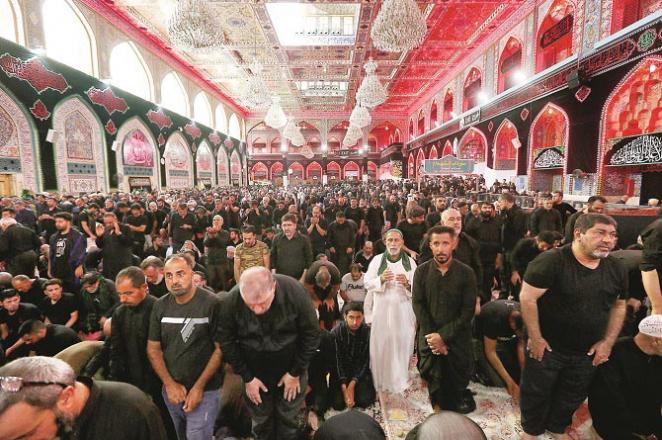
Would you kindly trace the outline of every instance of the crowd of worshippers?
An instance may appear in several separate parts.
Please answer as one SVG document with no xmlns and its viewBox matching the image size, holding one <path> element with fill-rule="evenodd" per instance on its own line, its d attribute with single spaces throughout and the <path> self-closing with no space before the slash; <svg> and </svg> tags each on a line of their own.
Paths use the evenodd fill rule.
<svg viewBox="0 0 662 440">
<path fill-rule="evenodd" d="M 557 192 L 542 196 L 530 213 L 519 207 L 512 192 L 501 192 L 496 202 L 477 203 L 468 190 L 485 183 L 451 176 L 427 181 L 421 190 L 409 181 L 281 188 L 271 186 L 71 197 L 43 193 L 33 198 L 1 199 L 0 238 L 0 338 L 0 439 L 38 438 L 117 439 L 191 439 L 254 438 L 259 440 L 322 439 L 386 438 L 378 423 L 359 410 L 386 401 L 386 418 L 407 418 L 410 359 L 414 356 L 435 414 L 408 434 L 407 439 L 486 438 L 480 427 L 464 416 L 477 409 L 469 381 L 505 388 L 521 411 L 522 439 L 547 433 L 563 439 L 577 409 L 587 398 L 595 430 L 603 439 L 662 438 L 662 219 L 656 219 L 641 232 L 639 243 L 622 250 L 605 198 L 596 195 L 578 212 Z M 330 411 L 351 410 L 326 419 Z"/>
</svg>

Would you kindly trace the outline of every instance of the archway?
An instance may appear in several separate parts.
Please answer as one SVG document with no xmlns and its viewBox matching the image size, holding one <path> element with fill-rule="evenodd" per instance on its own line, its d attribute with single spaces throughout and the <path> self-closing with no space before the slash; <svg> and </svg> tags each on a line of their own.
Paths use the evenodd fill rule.
<svg viewBox="0 0 662 440">
<path fill-rule="evenodd" d="M 532 122 L 529 140 L 528 164 L 529 188 L 536 191 L 563 190 L 564 169 L 566 168 L 569 133 L 569 118 L 564 110 L 549 102 L 539 113 Z"/>
<path fill-rule="evenodd" d="M 479 69 L 473 66 L 465 78 L 463 89 L 463 110 L 464 112 L 477 106 L 478 104 L 478 95 L 481 89 L 482 83 L 482 75 Z"/>
<path fill-rule="evenodd" d="M 184 189 L 193 187 L 194 184 L 192 159 L 188 143 L 180 131 L 176 131 L 168 138 L 163 156 L 165 160 L 166 176 L 166 183 L 168 188 L 177 189 Z"/>
<path fill-rule="evenodd" d="M 327 176 L 329 181 L 339 181 L 341 177 L 341 168 L 340 166 L 337 162 L 333 161 L 327 164 L 326 171 Z"/>
<path fill-rule="evenodd" d="M 367 166 L 367 171 L 368 179 L 372 181 L 374 181 L 378 179 L 377 173 L 378 169 L 376 163 L 372 161 L 368 161 Z"/>
<path fill-rule="evenodd" d="M 242 172 L 241 160 L 238 152 L 236 149 L 231 153 L 230 160 L 230 174 L 231 182 L 232 186 L 241 186 Z"/>
<path fill-rule="evenodd" d="M 2 0 L 0 3 L 0 37 L 21 45 L 25 45 L 25 35 L 23 25 L 23 14 L 18 0 Z"/>
<path fill-rule="evenodd" d="M 465 133 L 460 140 L 458 150 L 458 159 L 468 159 L 473 160 L 477 163 L 486 161 L 487 140 L 483 132 L 471 126 Z"/>
<path fill-rule="evenodd" d="M 446 156 L 453 155 L 454 155 L 452 143 L 448 140 L 447 140 L 444 145 L 444 147 L 442 151 L 442 158 Z"/>
<path fill-rule="evenodd" d="M 189 100 L 185 89 L 177 73 L 173 72 L 170 72 L 165 75 L 161 82 L 160 96 L 161 96 L 160 105 L 166 108 L 185 117 L 189 117 Z"/>
<path fill-rule="evenodd" d="M 311 180 L 317 183 L 322 183 L 322 166 L 318 162 L 314 161 L 309 164 L 306 168 L 306 176 L 307 180 Z"/>
<path fill-rule="evenodd" d="M 662 169 L 662 96 L 662 56 L 652 56 L 644 59 L 633 68 L 610 95 L 602 115 L 599 156 L 601 183 L 601 193 L 607 196 L 623 195 L 640 196 L 644 202 L 649 198 L 662 196 L 662 184 L 660 177 Z"/>
<path fill-rule="evenodd" d="M 395 125 L 389 121 L 385 121 L 372 128 L 369 134 L 369 143 L 371 148 L 370 152 L 379 152 L 388 147 L 393 143 L 396 142 L 394 134 L 398 132 L 398 131 Z M 375 148 L 372 147 L 374 142 Z"/>
<path fill-rule="evenodd" d="M 446 92 L 443 103 L 442 123 L 449 121 L 453 118 L 453 91 L 449 88 Z"/>
<path fill-rule="evenodd" d="M 58 187 L 61 191 L 75 193 L 87 193 L 107 190 L 106 169 L 106 151 L 105 134 L 100 121 L 96 114 L 83 99 L 76 95 L 65 99 L 57 104 L 53 112 L 53 127 L 57 134 L 54 144 L 57 159 L 56 164 L 56 172 L 58 183 Z"/>
<path fill-rule="evenodd" d="M 347 147 L 343 145 L 342 141 L 345 137 L 349 126 L 350 125 L 349 121 L 342 121 L 331 128 L 327 135 L 328 142 L 327 140 L 328 148 L 329 152 L 333 152 L 333 154 L 337 154 L 339 150 Z"/>
<path fill-rule="evenodd" d="M 230 177 L 228 160 L 228 156 L 224 146 L 221 145 L 217 152 L 217 177 L 219 186 L 230 186 Z"/>
<path fill-rule="evenodd" d="M 205 187 L 209 188 L 213 186 L 215 181 L 214 176 L 214 158 L 211 150 L 207 142 L 203 141 L 199 146 L 196 153 L 196 174 L 198 183 L 202 183 Z"/>
<path fill-rule="evenodd" d="M 269 181 L 269 170 L 265 164 L 261 162 L 257 162 L 251 169 L 251 181 L 256 182 Z"/>
<path fill-rule="evenodd" d="M 112 81 L 114 87 L 118 87 L 147 101 L 152 101 L 154 96 L 153 89 L 153 79 L 150 71 L 142 56 L 134 43 L 125 41 L 116 45 L 111 52 L 109 60 L 109 68 Z"/>
<path fill-rule="evenodd" d="M 305 176 L 304 173 L 304 168 L 302 164 L 298 162 L 293 162 L 289 164 L 288 172 L 289 182 L 291 184 L 299 184 L 303 181 Z"/>
<path fill-rule="evenodd" d="M 402 138 L 401 133 L 399 129 L 400 128 L 396 128 L 394 136 L 394 142 L 396 143 L 400 143 L 402 142 Z"/>
<path fill-rule="evenodd" d="M 418 117 L 417 128 L 416 136 L 421 136 L 425 131 L 425 115 L 423 111 L 424 110 L 420 110 Z"/>
<path fill-rule="evenodd" d="M 407 164 L 407 178 L 410 179 L 414 179 L 416 178 L 414 153 L 410 153 L 408 157 Z"/>
<path fill-rule="evenodd" d="M 123 124 L 118 131 L 116 138 L 118 147 L 115 152 L 118 172 L 118 189 L 125 191 L 132 191 L 136 189 L 150 190 L 161 187 L 159 157 L 157 143 L 148 127 L 137 115 Z"/>
<path fill-rule="evenodd" d="M 258 137 L 251 141 L 249 145 L 249 152 L 252 154 L 263 154 L 267 152 L 267 145 L 266 140 L 260 137 Z M 280 144 L 277 146 L 280 147 Z"/>
<path fill-rule="evenodd" d="M 438 115 L 438 108 L 436 100 L 433 100 L 430 111 L 430 127 L 431 129 L 435 128 L 438 124 L 438 119 L 437 121 Z"/>
<path fill-rule="evenodd" d="M 409 139 L 413 139 L 415 137 L 414 128 L 414 124 L 413 119 L 410 119 L 409 124 Z"/>
<path fill-rule="evenodd" d="M 415 171 L 416 177 L 420 177 L 421 173 L 421 169 L 423 162 L 426 158 L 422 148 L 420 148 L 417 154 L 415 166 Z"/>
<path fill-rule="evenodd" d="M 612 6 L 611 23 L 611 35 L 643 18 L 657 11 L 660 7 L 659 0 L 613 0 Z"/>
<path fill-rule="evenodd" d="M 361 171 L 359 166 L 355 161 L 350 161 L 345 164 L 343 171 L 343 179 L 347 181 L 356 181 L 361 179 Z"/>
<path fill-rule="evenodd" d="M 270 151 L 272 154 L 275 153 L 280 153 L 281 145 L 281 139 L 280 137 L 276 137 L 271 141 L 270 146 Z"/>
<path fill-rule="evenodd" d="M 506 118 L 501 123 L 495 134 L 494 147 L 494 170 L 516 170 L 517 158 L 517 150 L 521 144 L 520 144 L 518 132 L 517 128 L 511 121 Z"/>
<path fill-rule="evenodd" d="M 429 157 L 429 159 L 438 159 L 438 153 L 436 145 L 433 145 L 430 150 Z"/>
<path fill-rule="evenodd" d="M 537 36 L 536 67 L 536 72 L 539 72 L 567 58 L 572 55 L 574 13 L 574 9 L 571 3 L 566 0 L 554 0 L 549 8 L 547 13 L 540 24 Z"/>
<path fill-rule="evenodd" d="M 239 120 L 236 114 L 234 113 L 229 117 L 228 124 L 228 135 L 238 140 L 241 140 L 241 128 Z"/>
<path fill-rule="evenodd" d="M 37 132 L 32 119 L 28 114 L 25 108 L 0 84 L 0 159 L 4 164 L 5 169 L 1 172 L 7 176 L 7 187 L 2 187 L 3 195 L 20 195 L 20 190 L 24 188 L 36 193 L 42 189 L 39 168 L 40 161 L 37 146 Z"/>
<path fill-rule="evenodd" d="M 522 46 L 519 40 L 510 36 L 500 56 L 498 74 L 498 85 L 497 92 L 500 93 L 511 88 L 517 84 L 517 75 L 520 70 L 522 63 Z"/>
<path fill-rule="evenodd" d="M 282 185 L 283 172 L 284 168 L 283 167 L 283 163 L 281 162 L 276 162 L 272 164 L 270 172 L 272 181 L 278 185 Z"/>
</svg>

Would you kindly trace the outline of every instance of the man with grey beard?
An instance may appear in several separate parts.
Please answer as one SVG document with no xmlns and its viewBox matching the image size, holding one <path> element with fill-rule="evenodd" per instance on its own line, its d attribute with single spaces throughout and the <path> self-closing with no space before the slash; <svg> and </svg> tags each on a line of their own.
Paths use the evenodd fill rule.
<svg viewBox="0 0 662 440">
<path fill-rule="evenodd" d="M 220 346 L 215 337 L 220 312 L 218 299 L 212 292 L 193 286 L 193 258 L 185 254 L 175 254 L 166 261 L 164 270 L 166 284 L 170 294 L 158 299 L 152 309 L 147 348 L 147 354 L 154 370 L 163 383 L 163 397 L 180 440 L 208 440 L 212 438 L 216 418 L 220 404 L 220 390 L 223 380 Z"/>
<path fill-rule="evenodd" d="M 43 439 L 112 440 L 118 439 L 139 440 L 166 440 L 166 434 L 156 406 L 142 391 L 132 385 L 116 382 L 97 382 L 87 378 L 76 379 L 73 369 L 65 362 L 55 358 L 37 356 L 18 359 L 0 368 L 0 438 L 4 440 L 15 440 L 28 438 Z"/>
</svg>

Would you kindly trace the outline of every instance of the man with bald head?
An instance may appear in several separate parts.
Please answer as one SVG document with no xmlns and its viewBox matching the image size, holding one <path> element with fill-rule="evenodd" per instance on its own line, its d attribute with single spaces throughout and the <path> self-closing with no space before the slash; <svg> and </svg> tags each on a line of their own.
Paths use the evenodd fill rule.
<svg viewBox="0 0 662 440">
<path fill-rule="evenodd" d="M 291 277 L 274 274 L 264 267 L 253 267 L 244 271 L 238 285 L 233 288 L 223 302 L 218 338 L 225 358 L 232 366 L 235 373 L 240 375 L 245 383 L 247 400 L 253 423 L 253 436 L 258 440 L 290 440 L 298 438 L 300 428 L 304 426 L 304 414 L 302 404 L 307 383 L 307 368 L 319 344 L 319 329 L 313 305 L 303 286 Z"/>
</svg>

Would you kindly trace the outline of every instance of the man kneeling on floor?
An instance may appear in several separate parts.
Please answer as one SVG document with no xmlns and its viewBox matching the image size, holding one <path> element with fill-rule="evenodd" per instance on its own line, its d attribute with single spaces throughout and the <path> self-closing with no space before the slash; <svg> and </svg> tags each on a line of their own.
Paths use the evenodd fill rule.
<svg viewBox="0 0 662 440">
<path fill-rule="evenodd" d="M 332 376 L 332 381 L 331 385 L 333 408 L 340 411 L 346 407 L 351 408 L 356 406 L 365 408 L 374 403 L 376 395 L 369 366 L 369 351 L 370 329 L 364 322 L 363 304 L 358 302 L 351 302 L 345 306 L 343 312 L 344 320 L 337 325 L 331 332 L 335 340 L 337 361 L 335 372 Z"/>
</svg>

